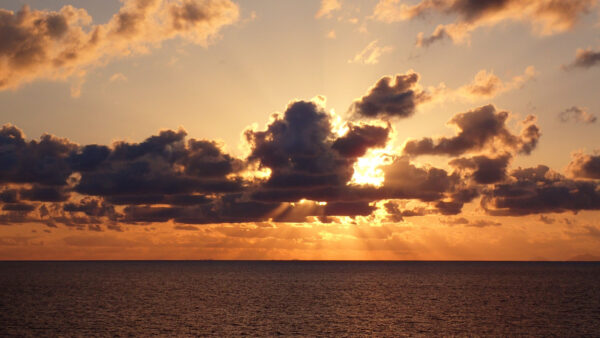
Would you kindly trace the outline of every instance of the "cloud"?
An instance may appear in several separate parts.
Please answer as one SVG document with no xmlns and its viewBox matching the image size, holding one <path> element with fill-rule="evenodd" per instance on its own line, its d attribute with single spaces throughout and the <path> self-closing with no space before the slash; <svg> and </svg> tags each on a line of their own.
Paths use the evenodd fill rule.
<svg viewBox="0 0 600 338">
<path fill-rule="evenodd" d="M 339 0 L 321 0 L 321 4 L 319 9 L 315 16 L 315 18 L 324 18 L 322 17 L 330 18 L 332 14 L 331 13 L 335 11 L 337 11 L 341 9 L 341 1 Z"/>
<path fill-rule="evenodd" d="M 453 175 L 442 169 L 436 168 L 418 167 L 410 163 L 408 158 L 404 157 L 396 157 L 391 164 L 383 167 L 385 175 L 385 184 L 380 191 L 385 192 L 385 197 L 389 199 L 419 199 L 423 201 L 435 201 L 444 197 L 446 192 L 452 191 L 459 182 L 461 178 L 457 175 Z"/>
<path fill-rule="evenodd" d="M 110 77 L 109 82 L 122 82 L 127 81 L 127 77 L 123 74 L 121 73 L 115 73 Z"/>
<path fill-rule="evenodd" d="M 576 178 L 593 179 L 600 179 L 600 155 L 588 155 L 581 152 L 577 152 L 573 154 L 572 160 L 569 164 L 567 168 L 567 172 Z"/>
<path fill-rule="evenodd" d="M 392 51 L 393 47 L 389 46 L 385 46 L 381 47 L 378 46 L 378 40 L 375 40 L 370 43 L 361 51 L 354 56 L 355 57 L 347 62 L 351 63 L 355 63 L 366 64 L 370 65 L 379 63 L 379 58 L 383 55 Z"/>
<path fill-rule="evenodd" d="M 488 214 L 500 216 L 519 216 L 531 214 L 560 213 L 568 211 L 577 212 L 583 210 L 600 210 L 600 188 L 596 182 L 574 180 L 568 179 L 558 174 L 550 175 L 546 172 L 544 180 L 540 180 L 537 175 L 533 176 L 524 176 L 511 173 L 512 182 L 498 184 L 491 188 L 484 191 L 481 201 L 481 206 Z"/>
<path fill-rule="evenodd" d="M 563 69 L 568 70 L 579 68 L 590 68 L 597 65 L 600 65 L 600 52 L 592 50 L 591 47 L 587 49 L 578 49 L 576 52 L 576 56 L 574 61 L 567 65 L 563 65 Z"/>
<path fill-rule="evenodd" d="M 508 128 L 509 112 L 499 111 L 492 105 L 478 107 L 456 115 L 449 121 L 459 129 L 455 136 L 409 140 L 400 154 L 392 149 L 393 124 L 384 120 L 394 117 L 410 117 L 418 105 L 432 97 L 418 87 L 418 73 L 410 72 L 393 78 L 384 77 L 351 105 L 350 116 L 369 119 L 344 121 L 324 108 L 324 99 L 291 101 L 283 112 L 273 114 L 264 129 L 254 127 L 243 131 L 249 154 L 242 159 L 228 154 L 217 141 L 189 138 L 185 130 L 163 130 L 139 142 L 117 141 L 110 145 L 79 145 L 67 139 L 45 134 L 38 139 L 28 140 L 19 128 L 8 124 L 0 127 L 0 224 L 38 223 L 50 227 L 65 226 L 75 229 L 123 231 L 124 224 L 174 223 L 181 228 L 203 224 L 280 223 L 401 222 L 405 217 L 461 214 L 464 206 L 478 199 L 482 209 L 491 215 L 508 216 L 600 209 L 600 191 L 597 180 L 597 156 L 576 154 L 568 168 L 571 178 L 567 178 L 543 166 L 510 170 L 511 161 L 519 154 L 530 154 L 541 135 L 534 116 L 529 116 L 519 123 L 522 132 L 516 134 Z M 448 170 L 412 162 L 415 156 L 427 154 L 451 156 Z M 381 184 L 364 184 L 354 178 L 364 172 L 362 165 L 370 162 L 369 170 L 381 174 Z M 499 225 L 495 223 L 473 221 L 468 225 L 478 227 Z"/>
<path fill-rule="evenodd" d="M 91 25 L 92 19 L 84 9 L 77 9 L 69 5 L 65 6 L 57 12 L 44 10 L 32 10 L 27 5 L 17 12 L 0 9 L 0 57 L 0 90 L 16 89 L 23 85 L 40 79 L 53 80 L 73 80 L 74 84 L 72 92 L 77 97 L 87 71 L 106 63 L 113 59 L 148 52 L 151 48 L 159 46 L 162 41 L 179 37 L 191 42 L 205 46 L 215 39 L 222 28 L 235 22 L 239 16 L 238 6 L 229 0 L 177 0 L 173 1 L 159 0 L 126 0 L 117 13 L 105 24 Z"/>
<path fill-rule="evenodd" d="M 495 222 L 487 220 L 476 220 L 472 222 L 471 222 L 465 226 L 471 227 L 475 227 L 482 228 L 492 226 L 501 226 L 502 224 L 498 222 Z"/>
<path fill-rule="evenodd" d="M 103 196 L 110 199 L 131 196 L 144 199 L 153 196 L 158 196 L 201 193 L 207 194 L 218 192 L 237 191 L 241 189 L 241 181 L 234 179 L 229 179 L 225 176 L 234 173 L 240 169 L 239 161 L 228 155 L 223 153 L 216 143 L 211 141 L 191 139 L 185 142 L 186 131 L 180 130 L 176 131 L 166 130 L 139 143 L 116 142 L 109 154 L 102 160 L 94 159 L 89 164 L 85 151 L 72 154 L 72 166 L 77 167 L 88 166 L 86 171 L 80 171 L 80 178 L 73 189 L 80 194 Z"/>
<path fill-rule="evenodd" d="M 33 183 L 51 186 L 59 186 L 66 185 L 71 172 L 68 160 L 69 156 L 78 146 L 66 139 L 59 138 L 45 134 L 41 137 L 39 141 L 26 141 L 24 133 L 16 127 L 7 123 L 0 128 L 0 146 L 2 150 L 0 158 L 0 183 Z"/>
<path fill-rule="evenodd" d="M 466 227 L 472 227 L 481 228 L 493 226 L 500 226 L 503 224 L 489 220 L 473 220 L 471 221 L 463 217 L 457 218 L 449 218 L 445 220 L 439 220 L 443 223 L 452 226 L 458 225 L 462 225 Z"/>
<path fill-rule="evenodd" d="M 597 117 L 593 114 L 590 113 L 584 108 L 576 106 L 572 106 L 572 107 L 564 110 L 559 113 L 558 117 L 560 121 L 564 123 L 572 121 L 584 123 L 589 124 L 595 123 L 597 121 Z"/>
<path fill-rule="evenodd" d="M 472 177 L 474 181 L 480 184 L 487 184 L 496 183 L 502 181 L 506 178 L 506 172 L 511 156 L 510 154 L 504 154 L 494 158 L 492 158 L 485 156 L 477 156 L 469 158 L 460 158 L 451 160 L 449 164 L 458 168 L 471 172 L 470 176 Z"/>
<path fill-rule="evenodd" d="M 544 223 L 549 225 L 555 223 L 556 220 L 555 219 L 542 214 L 541 216 L 540 214 L 539 220 Z"/>
<path fill-rule="evenodd" d="M 510 81 L 503 81 L 494 74 L 493 71 L 487 72 L 486 70 L 482 70 L 477 73 L 471 83 L 459 88 L 457 94 L 467 98 L 475 99 L 480 98 L 492 98 L 502 93 L 520 88 L 527 82 L 535 78 L 537 72 L 533 66 L 530 66 L 525 69 L 524 74 L 513 77 Z"/>
<path fill-rule="evenodd" d="M 508 111 L 497 111 L 493 105 L 486 105 L 455 116 L 448 122 L 457 126 L 460 131 L 455 137 L 441 137 L 435 140 L 429 137 L 418 140 L 412 140 L 407 142 L 404 148 L 404 153 L 411 156 L 428 155 L 438 155 L 457 156 L 465 153 L 489 149 L 502 152 L 513 151 L 528 154 L 534 149 L 540 136 L 540 132 L 533 117 L 529 117 L 523 121 L 523 128 L 520 135 L 515 135 L 509 131 L 505 124 L 509 116 Z"/>
<path fill-rule="evenodd" d="M 359 125 L 349 124 L 349 129 L 346 134 L 338 138 L 333 142 L 332 147 L 334 149 L 344 157 L 363 157 L 369 148 L 383 148 L 388 142 L 391 129 L 390 125 L 386 128 L 378 126 L 368 125 Z"/>
<path fill-rule="evenodd" d="M 427 93 L 418 87 L 419 74 L 411 71 L 404 74 L 399 74 L 394 77 L 386 76 L 380 79 L 374 86 L 370 88 L 367 94 L 354 102 L 350 108 L 349 112 L 355 116 L 359 117 L 376 118 L 404 118 L 409 117 L 414 114 L 417 106 L 430 100 L 431 96 Z"/>
<path fill-rule="evenodd" d="M 270 170 L 270 177 L 252 193 L 253 198 L 266 201 L 293 202 L 303 199 L 319 201 L 330 201 L 337 200 L 344 196 L 358 195 L 357 191 L 350 191 L 347 185 L 353 174 L 353 166 L 359 157 L 365 154 L 368 149 L 383 147 L 387 142 L 391 127 L 382 127 L 365 124 L 348 124 L 346 134 L 339 136 L 333 131 L 332 116 L 315 102 L 297 101 L 291 103 L 283 114 L 277 114 L 264 131 L 248 130 L 244 133 L 251 149 L 248 161 L 252 163 L 258 163 L 261 168 Z"/>
<path fill-rule="evenodd" d="M 529 1 L 511 0 L 423 0 L 413 5 L 406 5 L 397 0 L 380 0 L 374 9 L 373 18 L 380 21 L 389 23 L 424 17 L 432 12 L 455 16 L 455 21 L 449 24 L 438 25 L 433 33 L 427 36 L 420 32 L 416 45 L 424 47 L 447 38 L 456 43 L 463 43 L 469 39 L 470 33 L 481 27 L 494 26 L 505 21 L 521 21 L 530 22 L 535 35 L 551 35 L 572 29 L 582 15 L 590 11 L 596 5 L 596 0 L 533 0 Z"/>
</svg>

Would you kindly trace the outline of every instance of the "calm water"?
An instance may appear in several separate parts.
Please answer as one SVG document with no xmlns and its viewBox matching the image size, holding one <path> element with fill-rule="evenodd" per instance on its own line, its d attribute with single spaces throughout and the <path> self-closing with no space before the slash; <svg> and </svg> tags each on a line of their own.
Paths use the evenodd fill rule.
<svg viewBox="0 0 600 338">
<path fill-rule="evenodd" d="M 179 335 L 260 336 L 282 335 L 339 336 L 371 335 L 386 336 L 409 335 L 554 335 L 563 336 L 600 335 L 600 263 L 509 263 L 453 262 L 210 262 L 0 262 L 0 335 L 51 336 Z"/>
</svg>

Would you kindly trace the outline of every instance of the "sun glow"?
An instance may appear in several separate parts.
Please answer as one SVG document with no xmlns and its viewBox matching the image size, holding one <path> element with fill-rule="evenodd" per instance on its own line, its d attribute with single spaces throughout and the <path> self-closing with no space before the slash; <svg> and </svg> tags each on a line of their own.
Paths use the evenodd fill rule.
<svg viewBox="0 0 600 338">
<path fill-rule="evenodd" d="M 371 185 L 379 188 L 384 182 L 385 176 L 381 167 L 390 163 L 391 161 L 391 157 L 387 149 L 377 149 L 375 150 L 371 150 L 364 156 L 358 159 L 353 168 L 354 172 L 349 184 L 364 185 Z"/>
</svg>

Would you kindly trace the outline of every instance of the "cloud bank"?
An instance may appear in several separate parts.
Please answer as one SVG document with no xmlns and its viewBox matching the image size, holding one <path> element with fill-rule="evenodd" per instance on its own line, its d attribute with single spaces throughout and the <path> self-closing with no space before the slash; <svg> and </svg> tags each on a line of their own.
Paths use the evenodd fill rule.
<svg viewBox="0 0 600 338">
<path fill-rule="evenodd" d="M 419 73 L 412 72 L 383 78 L 349 106 L 349 121 L 339 122 L 339 117 L 326 110 L 322 100 L 310 101 L 298 100 L 290 102 L 283 112 L 274 114 L 264 129 L 250 128 L 243 132 L 249 151 L 247 156 L 238 158 L 224 151 L 222 145 L 212 140 L 190 138 L 184 130 L 164 130 L 139 142 L 116 142 L 111 145 L 79 145 L 67 139 L 45 134 L 29 141 L 18 127 L 8 124 L 0 127 L 0 224 L 40 223 L 50 227 L 64 226 L 95 231 L 106 229 L 121 231 L 125 225 L 171 222 L 186 230 L 202 229 L 193 225 L 241 223 L 330 223 L 353 222 L 360 218 L 372 223 L 401 222 L 406 218 L 428 215 L 461 215 L 465 204 L 476 203 L 490 216 L 507 216 L 600 210 L 600 176 L 598 156 L 576 152 L 565 176 L 542 165 L 536 167 L 511 169 L 512 159 L 535 151 L 541 132 L 533 115 L 515 124 L 508 123 L 513 113 L 487 105 L 456 114 L 449 123 L 458 129 L 454 136 L 407 140 L 402 149 L 391 149 L 395 135 L 394 124 L 417 113 L 420 104 L 432 97 L 418 86 Z M 439 168 L 413 161 L 421 155 L 443 156 L 448 159 L 448 168 Z M 474 227 L 499 226 L 499 222 L 475 221 L 467 224 Z M 378 174 L 380 181 L 360 180 L 355 176 Z M 360 169 L 364 162 L 371 166 L 369 170 Z"/>
</svg>

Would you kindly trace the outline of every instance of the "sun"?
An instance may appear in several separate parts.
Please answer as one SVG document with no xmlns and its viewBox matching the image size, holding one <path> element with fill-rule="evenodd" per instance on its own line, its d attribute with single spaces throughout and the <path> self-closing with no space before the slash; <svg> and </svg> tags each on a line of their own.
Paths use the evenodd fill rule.
<svg viewBox="0 0 600 338">
<path fill-rule="evenodd" d="M 354 172 L 349 184 L 362 185 L 369 185 L 379 187 L 383 185 L 385 178 L 384 171 L 380 168 L 390 163 L 391 157 L 387 149 L 376 149 L 374 150 L 370 150 L 362 157 L 357 160 L 353 167 Z"/>
</svg>

